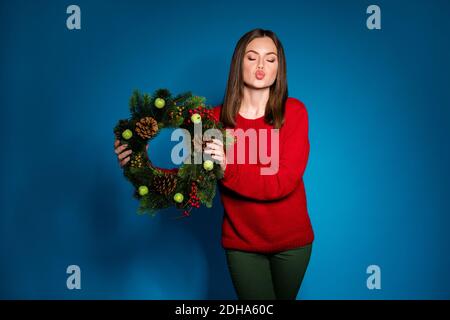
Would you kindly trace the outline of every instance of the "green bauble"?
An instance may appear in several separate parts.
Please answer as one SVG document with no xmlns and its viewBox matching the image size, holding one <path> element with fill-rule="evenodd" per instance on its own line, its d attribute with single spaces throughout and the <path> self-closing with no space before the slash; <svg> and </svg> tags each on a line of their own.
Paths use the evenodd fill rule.
<svg viewBox="0 0 450 320">
<path fill-rule="evenodd" d="M 209 160 L 206 160 L 205 162 L 204 160 L 203 167 L 206 171 L 211 171 L 213 169 L 214 165 L 213 161 Z"/>
<path fill-rule="evenodd" d="M 175 202 L 180 203 L 183 201 L 184 197 L 182 193 L 176 193 L 173 198 Z"/>
<path fill-rule="evenodd" d="M 156 100 L 155 98 L 155 104 L 154 102 L 155 107 L 159 108 L 160 109 L 164 107 L 165 105 L 165 100 L 161 98 L 157 98 Z"/>
<path fill-rule="evenodd" d="M 122 137 L 127 140 L 129 140 L 133 135 L 132 131 L 129 129 L 127 129 L 122 132 Z"/>
<path fill-rule="evenodd" d="M 196 113 L 191 116 L 191 121 L 195 124 L 199 124 L 202 120 L 200 114 Z"/>
<path fill-rule="evenodd" d="M 139 194 L 142 196 L 143 196 L 147 195 L 149 191 L 147 186 L 140 186 L 138 190 Z"/>
</svg>

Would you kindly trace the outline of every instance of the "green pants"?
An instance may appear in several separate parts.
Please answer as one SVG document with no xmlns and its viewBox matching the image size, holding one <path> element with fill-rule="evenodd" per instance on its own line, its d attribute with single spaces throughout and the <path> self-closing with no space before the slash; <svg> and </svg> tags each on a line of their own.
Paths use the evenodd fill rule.
<svg viewBox="0 0 450 320">
<path fill-rule="evenodd" d="M 312 242 L 311 244 L 293 249 L 271 254 L 264 254 L 231 249 L 225 249 L 228 267 L 237 296 L 241 300 L 273 299 L 295 300 L 300 287 L 309 262 L 312 248 Z"/>
</svg>

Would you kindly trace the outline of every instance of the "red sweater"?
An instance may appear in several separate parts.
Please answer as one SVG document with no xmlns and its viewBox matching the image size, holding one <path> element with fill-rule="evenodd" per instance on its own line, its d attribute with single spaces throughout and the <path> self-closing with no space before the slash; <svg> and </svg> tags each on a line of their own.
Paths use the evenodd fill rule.
<svg viewBox="0 0 450 320">
<path fill-rule="evenodd" d="M 257 164 L 249 160 L 249 141 L 245 138 L 245 163 L 238 163 L 236 155 L 234 163 L 228 163 L 224 175 L 223 179 L 219 180 L 219 188 L 224 209 L 222 232 L 222 247 L 224 248 L 266 253 L 281 251 L 303 246 L 313 242 L 314 235 L 307 209 L 307 204 L 303 176 L 307 163 L 309 154 L 308 119 L 307 111 L 304 104 L 296 98 L 289 97 L 286 101 L 285 122 L 279 131 L 279 151 L 278 170 L 276 174 L 268 175 L 261 175 L 260 167 L 270 167 L 270 164 L 261 164 L 258 155 L 258 146 L 256 150 Z M 264 117 L 253 119 L 247 119 L 237 113 L 235 129 L 242 128 L 244 131 L 249 128 L 269 130 L 274 127 L 264 122 Z M 213 109 L 216 118 L 220 119 L 221 104 Z M 271 143 L 268 142 L 265 154 L 271 155 Z M 237 156 L 237 143 L 234 143 L 234 151 Z M 273 135 L 268 131 L 268 141 Z"/>
</svg>

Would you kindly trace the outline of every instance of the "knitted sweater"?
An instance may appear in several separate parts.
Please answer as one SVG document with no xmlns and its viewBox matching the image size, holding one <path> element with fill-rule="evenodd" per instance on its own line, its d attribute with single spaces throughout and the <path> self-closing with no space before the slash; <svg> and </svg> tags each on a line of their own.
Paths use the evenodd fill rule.
<svg viewBox="0 0 450 320">
<path fill-rule="evenodd" d="M 278 252 L 309 244 L 315 239 L 307 208 L 307 203 L 303 176 L 308 160 L 310 146 L 308 135 L 308 117 L 305 105 L 296 98 L 289 97 L 286 102 L 285 117 L 285 122 L 278 132 L 278 138 L 272 126 L 264 122 L 264 116 L 256 119 L 246 119 L 238 113 L 236 117 L 236 127 L 229 129 L 234 129 L 236 142 L 233 146 L 234 158 L 234 163 L 227 163 L 223 178 L 219 182 L 219 189 L 224 211 L 222 229 L 222 247 L 226 249 L 234 249 L 264 253 Z M 256 143 L 252 145 L 242 133 L 247 133 L 251 136 L 250 130 L 256 132 Z M 214 116 L 220 120 L 221 105 L 213 108 Z M 272 168 L 270 174 L 260 171 L 264 169 Z M 239 161 L 239 154 L 245 154 L 244 160 Z M 233 153 L 226 150 L 227 158 Z M 264 151 L 264 142 L 267 147 Z M 244 144 L 240 143 L 245 140 Z"/>
</svg>

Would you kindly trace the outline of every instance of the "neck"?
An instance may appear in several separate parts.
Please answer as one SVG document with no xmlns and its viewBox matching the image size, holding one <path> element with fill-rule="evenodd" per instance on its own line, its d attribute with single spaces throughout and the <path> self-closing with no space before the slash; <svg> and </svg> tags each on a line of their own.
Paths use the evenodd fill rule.
<svg viewBox="0 0 450 320">
<path fill-rule="evenodd" d="M 244 86 L 243 97 L 239 111 L 240 113 L 249 117 L 259 117 L 264 115 L 267 102 L 269 98 L 270 89 L 269 87 L 261 89 L 257 89 L 249 88 L 248 86 Z"/>
</svg>

